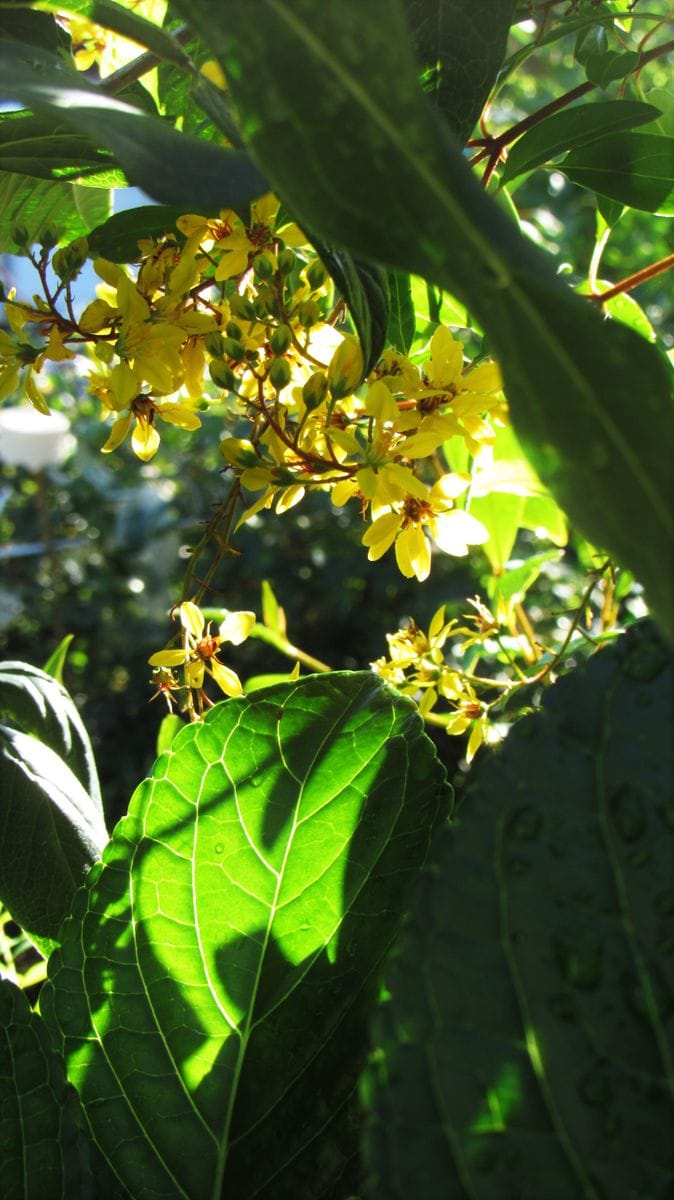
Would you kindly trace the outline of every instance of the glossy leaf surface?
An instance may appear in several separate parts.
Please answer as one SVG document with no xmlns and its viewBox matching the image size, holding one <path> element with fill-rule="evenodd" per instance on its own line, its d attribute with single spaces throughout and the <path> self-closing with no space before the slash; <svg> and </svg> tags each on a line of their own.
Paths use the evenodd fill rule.
<svg viewBox="0 0 674 1200">
<path fill-rule="evenodd" d="M 580 105 L 555 113 L 523 134 L 510 150 L 501 178 L 504 183 L 551 160 L 571 147 L 577 148 L 589 144 L 606 135 L 653 121 L 660 112 L 652 105 L 636 101 L 615 100 Z"/>
<path fill-rule="evenodd" d="M 523 239 L 514 225 L 482 191 L 421 92 L 400 4 L 393 0 L 374 0 L 370 3 L 300 0 L 290 7 L 277 0 L 262 0 L 250 25 L 248 4 L 232 0 L 224 7 L 207 0 L 189 4 L 189 16 L 224 62 L 251 151 L 302 223 L 355 253 L 427 277 L 464 301 L 485 330 L 502 368 L 515 429 L 539 476 L 587 538 L 610 551 L 641 579 L 663 624 L 674 637 L 674 561 L 672 373 L 670 364 L 631 330 L 605 320 L 558 279 L 554 264 Z M 260 71 L 266 76 L 264 90 L 256 86 Z M 634 404 L 635 389 L 644 399 L 642 407 Z"/>
<path fill-rule="evenodd" d="M 29 245 L 38 242 L 48 230 L 58 241 L 67 242 L 88 233 L 90 229 L 106 220 L 110 212 L 110 193 L 102 188 L 90 188 L 70 183 L 39 180 L 20 174 L 2 171 L 0 175 L 0 253 L 16 253 L 18 245 L 14 235 L 18 228 L 26 232 Z"/>
<path fill-rule="evenodd" d="M 446 800 L 443 772 L 413 706 L 368 673 L 313 676 L 217 705 L 201 723 L 181 732 L 137 793 L 66 926 L 62 948 L 52 958 L 41 1006 L 54 1033 L 63 1037 L 69 1076 L 80 1093 L 95 1139 L 133 1197 L 291 1197 L 326 1194 L 347 1153 L 337 1133 L 365 1048 L 364 1011 L 379 961 L 395 933 L 406 902 L 406 885 L 424 859 L 433 825 Z"/>
<path fill-rule="evenodd" d="M 613 1195 L 665 1200 L 674 1185 L 669 1133 L 674 1118 L 672 913 L 673 771 L 668 749 L 674 739 L 674 661 L 651 623 L 640 624 L 548 691 L 542 711 L 517 723 L 500 753 L 487 755 L 472 776 L 452 830 L 437 843 L 386 982 L 391 998 L 382 1004 L 375 1035 L 377 1049 L 363 1089 L 370 1113 L 367 1141 L 372 1200 L 422 1195 L 425 1200 L 501 1200 L 505 1197 L 596 1200 Z"/>
<path fill-rule="evenodd" d="M 630 207 L 664 215 L 674 215 L 674 138 L 651 133 L 623 133 L 613 134 L 587 146 L 572 150 L 560 164 L 560 168 L 572 181 Z"/>
<path fill-rule="evenodd" d="M 63 1062 L 56 1053 L 42 1018 L 31 1010 L 28 1000 L 17 986 L 0 978 L 0 1161 L 2 1165 L 2 1192 L 4 1200 L 50 1200 L 62 1197 L 92 1200 L 91 1182 L 86 1173 L 86 1157 L 76 1096 L 67 1083 Z"/>
<path fill-rule="evenodd" d="M 390 311 L 390 304 L 386 274 L 378 265 L 357 260 L 349 253 L 327 245 L 318 239 L 313 239 L 315 247 L 331 277 L 347 303 L 348 308 L 355 325 L 363 354 L 365 375 L 370 371 L 379 358 L 385 343 Z"/>
</svg>

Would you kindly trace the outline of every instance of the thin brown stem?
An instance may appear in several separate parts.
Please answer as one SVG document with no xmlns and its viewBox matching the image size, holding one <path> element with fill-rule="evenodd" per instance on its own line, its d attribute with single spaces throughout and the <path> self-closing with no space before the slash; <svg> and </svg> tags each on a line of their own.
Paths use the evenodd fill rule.
<svg viewBox="0 0 674 1200">
<path fill-rule="evenodd" d="M 674 267 L 674 253 L 632 274 L 601 293 L 591 293 L 589 298 L 598 304 L 602 304 L 621 294 L 627 293 L 639 285 Z"/>
</svg>

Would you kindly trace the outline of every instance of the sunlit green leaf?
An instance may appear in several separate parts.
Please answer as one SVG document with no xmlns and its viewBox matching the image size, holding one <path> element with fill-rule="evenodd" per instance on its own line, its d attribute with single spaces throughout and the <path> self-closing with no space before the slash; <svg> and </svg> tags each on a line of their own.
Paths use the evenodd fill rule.
<svg viewBox="0 0 674 1200">
<path fill-rule="evenodd" d="M 16 253 L 18 248 L 14 233 L 20 229 L 26 233 L 29 245 L 38 242 L 48 232 L 60 242 L 67 242 L 88 233 L 91 228 L 105 220 L 110 214 L 110 192 L 101 188 L 92 189 L 69 183 L 38 180 L 17 173 L 0 172 L 0 253 Z"/>
<path fill-rule="evenodd" d="M 669 1133 L 674 1117 L 671 1042 L 673 973 L 669 934 L 672 908 L 671 865 L 674 842 L 669 747 L 674 736 L 672 655 L 649 625 L 635 627 L 548 691 L 541 712 L 517 723 L 500 752 L 486 757 L 473 774 L 460 807 L 461 821 L 436 845 L 399 949 L 386 975 L 386 994 L 374 1033 L 375 1054 L 362 1091 L 370 1114 L 365 1141 L 370 1170 L 368 1200 L 419 1195 L 426 1200 L 501 1200 L 505 1197 L 596 1200 L 611 1196 L 665 1197 L 674 1185 Z"/>
<path fill-rule="evenodd" d="M 572 150 L 560 163 L 560 168 L 572 181 L 630 207 L 666 215 L 674 215 L 674 138 L 650 133 L 622 133 L 610 135 L 587 146 Z"/>
<path fill-rule="evenodd" d="M 405 909 L 407 885 L 423 860 L 444 797 L 443 774 L 413 706 L 368 673 L 342 673 L 303 679 L 221 704 L 179 735 L 134 797 L 86 891 L 80 892 L 41 1000 L 52 1032 L 63 1037 L 69 1076 L 79 1091 L 95 1139 L 132 1195 L 202 1198 L 224 1195 L 288 1200 L 331 1192 L 331 1173 L 353 1146 L 330 1156 L 365 1048 L 364 1010 L 376 987 L 378 966 Z"/>
<path fill-rule="evenodd" d="M 389 344 L 403 353 L 407 354 L 414 340 L 416 329 L 416 318 L 410 278 L 406 273 L 390 271 L 388 275 L 388 285 L 390 301 L 390 311 L 386 339 Z"/>
<path fill-rule="evenodd" d="M 616 100 L 575 106 L 554 114 L 531 128 L 510 148 L 501 181 L 508 182 L 520 175 L 550 161 L 565 151 L 588 144 L 609 133 L 646 123 L 654 119 L 658 110 L 651 105 L 635 101 Z"/>
</svg>

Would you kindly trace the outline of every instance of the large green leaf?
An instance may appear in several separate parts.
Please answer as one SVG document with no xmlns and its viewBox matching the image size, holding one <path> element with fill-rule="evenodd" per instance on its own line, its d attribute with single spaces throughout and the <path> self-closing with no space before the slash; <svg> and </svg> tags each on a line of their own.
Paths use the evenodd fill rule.
<svg viewBox="0 0 674 1200">
<path fill-rule="evenodd" d="M 66 1197 L 78 1200 L 91 1200 L 93 1194 L 87 1166 L 86 1144 L 76 1095 L 67 1083 L 63 1061 L 56 1053 L 42 1018 L 32 1011 L 22 991 L 11 982 L 0 978 L 0 1161 L 2 1165 L 2 1193 L 4 1200 L 59 1200 Z"/>
<path fill-rule="evenodd" d="M 110 193 L 102 188 L 89 188 L 65 182 L 48 182 L 13 173 L 1 172 L 0 177 L 0 253 L 17 253 L 18 243 L 14 235 L 20 230 L 25 233 L 29 244 L 38 243 L 47 232 L 61 242 L 67 242 L 88 233 L 90 229 L 106 220 L 110 212 Z"/>
<path fill-rule="evenodd" d="M 642 582 L 665 627 L 674 635 L 674 515 L 671 504 L 674 452 L 671 365 L 632 331 L 606 320 L 590 305 L 573 294 L 555 274 L 555 264 L 522 237 L 514 223 L 485 195 L 421 91 L 399 0 L 298 0 L 291 6 L 276 0 L 260 0 L 251 24 L 248 4 L 238 0 L 179 0 L 177 7 L 186 12 L 224 62 L 250 149 L 299 220 L 332 243 L 347 246 L 354 254 L 423 275 L 465 302 L 484 328 L 502 367 L 514 424 L 538 474 L 586 536 L 625 563 Z"/>
<path fill-rule="evenodd" d="M 516 724 L 501 752 L 486 756 L 469 783 L 453 830 L 438 842 L 386 982 L 391 997 L 381 1007 L 375 1034 L 376 1052 L 363 1089 L 369 1111 L 367 1153 L 372 1179 L 368 1199 L 421 1196 L 426 1200 L 537 1200 L 666 1199 L 674 1189 L 671 1131 L 674 1118 L 674 1073 L 672 1065 L 674 970 L 671 935 L 674 822 L 671 748 L 674 738 L 674 666 L 672 655 L 649 623 L 635 628 L 549 690 L 541 712 Z"/>
<path fill-rule="evenodd" d="M 45 54 L 36 58 L 37 52 L 24 59 L 12 42 L 0 42 L 0 63 L 3 94 L 81 131 L 97 140 L 111 152 L 130 180 L 163 203 L 216 208 L 245 203 L 268 190 L 268 184 L 246 153 L 230 150 L 179 132 L 166 121 L 154 118 L 104 93 Z"/>
<path fill-rule="evenodd" d="M 0 664 L 0 716 L 11 724 L 41 740 L 57 754 L 73 772 L 91 798 L 101 820 L 103 816 L 99 782 L 90 740 L 75 704 L 62 684 L 51 674 L 23 662 L 5 661 Z"/>
<path fill-rule="evenodd" d="M 566 150 L 587 145 L 606 135 L 653 121 L 660 111 L 652 105 L 628 100 L 612 100 L 579 105 L 553 114 L 524 133 L 509 151 L 507 161 L 500 180 L 504 183 L 510 182 L 522 174 L 550 161 Z"/>
<path fill-rule="evenodd" d="M 62 1036 L 70 1077 L 81 1096 L 94 1137 L 132 1197 L 219 1198 L 333 1196 L 334 1176 L 353 1147 L 336 1136 L 365 1048 L 365 1013 L 381 959 L 405 909 L 407 886 L 423 860 L 445 795 L 444 776 L 413 705 L 366 672 L 306 677 L 215 706 L 202 723 L 183 730 L 157 762 L 151 779 L 141 785 L 85 891 L 80 891 L 40 1002 L 54 1034 Z"/>
<path fill-rule="evenodd" d="M 422 86 L 438 111 L 447 121 L 462 144 L 469 138 L 486 102 L 504 56 L 508 32 L 515 8 L 515 0 L 403 0 L 409 25 L 422 72 Z"/>
<path fill-rule="evenodd" d="M 574 149 L 563 159 L 559 167 L 572 181 L 630 207 L 666 215 L 674 215 L 674 138 L 652 133 L 627 133 L 611 134 L 589 145 Z"/>
<path fill-rule="evenodd" d="M 364 374 L 368 374 L 379 358 L 385 344 L 390 311 L 389 293 L 386 272 L 375 264 L 354 259 L 351 255 L 328 245 L 311 235 L 314 245 L 330 275 L 346 302 L 357 331 L 363 353 Z"/>
</svg>

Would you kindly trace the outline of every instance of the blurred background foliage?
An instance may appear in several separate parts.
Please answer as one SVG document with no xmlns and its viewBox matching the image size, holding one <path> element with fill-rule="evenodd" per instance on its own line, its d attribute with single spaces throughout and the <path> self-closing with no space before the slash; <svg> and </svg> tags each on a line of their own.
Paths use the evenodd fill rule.
<svg viewBox="0 0 674 1200">
<path fill-rule="evenodd" d="M 74 634 L 64 679 L 82 711 L 94 745 L 109 821 L 125 812 L 130 794 L 154 760 L 157 731 L 166 707 L 153 697 L 147 656 L 164 645 L 171 633 L 169 610 L 178 601 L 188 550 L 201 536 L 202 525 L 227 488 L 218 447 L 223 422 L 209 413 L 199 434 L 188 439 L 177 428 L 163 428 L 161 452 L 151 464 L 141 464 L 126 447 L 107 457 L 99 453 L 105 438 L 97 401 L 86 395 L 78 370 L 66 362 L 49 377 L 50 404 L 70 417 L 77 448 L 62 466 L 48 470 L 41 481 L 20 468 L 0 466 L 0 656 L 43 665 L 66 633 Z M 260 613 L 260 583 L 267 578 L 287 614 L 289 639 L 335 668 L 363 668 L 386 652 L 386 635 L 411 617 L 424 629 L 441 603 L 450 617 L 466 611 L 466 597 L 485 595 L 489 566 L 479 550 L 463 561 L 436 553 L 430 579 L 422 586 L 399 575 L 392 555 L 370 564 L 360 543 L 362 528 L 355 506 L 334 510 L 326 496 L 312 495 L 281 518 L 262 513 L 235 536 L 240 555 L 224 560 L 205 603 Z M 587 275 L 597 233 L 596 197 L 553 170 L 537 170 L 518 185 L 513 198 L 529 233 L 580 283 Z M 567 37 L 531 56 L 504 84 L 489 113 L 489 129 L 496 134 L 586 78 L 574 57 L 574 37 Z M 546 564 L 526 600 L 532 620 L 563 630 L 581 600 L 594 559 L 592 549 L 573 536 L 561 558 Z M 604 253 L 600 275 L 612 282 L 672 251 L 671 220 L 629 210 L 617 222 Z M 668 275 L 660 275 L 632 293 L 659 328 L 665 345 L 674 346 L 673 299 Z M 242 677 L 288 669 L 288 663 L 262 642 L 251 640 L 232 651 L 228 659 Z M 461 742 L 439 732 L 435 740 L 452 773 L 461 758 Z M 6 288 L 19 276 L 23 290 L 29 264 L 4 257 L 1 274 Z M 523 530 L 512 555 L 515 561 L 549 546 Z M 667 86 L 667 67 L 654 62 L 639 83 L 647 88 Z M 637 588 L 623 614 L 628 621 L 644 612 Z M 530 36 L 524 28 L 512 32 L 512 52 Z"/>
</svg>

